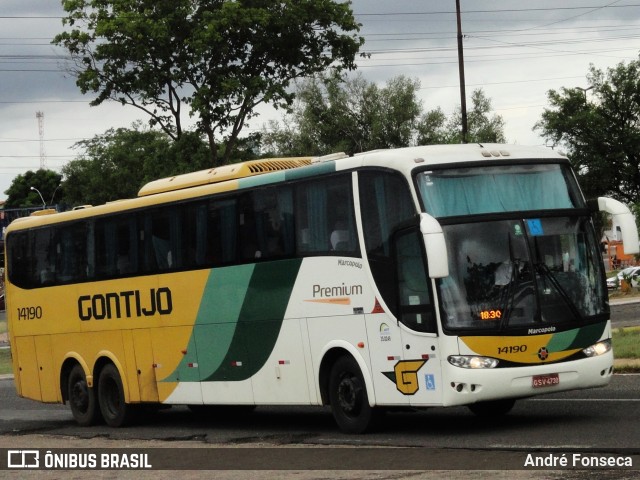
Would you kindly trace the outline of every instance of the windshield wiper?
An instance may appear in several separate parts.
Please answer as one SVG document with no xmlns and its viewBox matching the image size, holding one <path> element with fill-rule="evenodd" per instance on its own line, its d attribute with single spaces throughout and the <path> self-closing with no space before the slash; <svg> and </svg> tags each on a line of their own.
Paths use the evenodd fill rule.
<svg viewBox="0 0 640 480">
<path fill-rule="evenodd" d="M 512 242 L 511 234 L 507 233 L 508 241 L 509 257 L 511 268 L 511 273 L 506 294 L 507 300 L 502 317 L 500 321 L 499 330 L 504 330 L 508 325 L 512 310 L 516 292 L 517 292 L 519 285 L 518 271 L 520 260 L 515 258 Z"/>
<path fill-rule="evenodd" d="M 537 262 L 535 265 L 540 272 L 547 277 L 556 290 L 574 315 L 577 320 L 583 321 L 584 318 L 570 297 L 557 279 L 556 277 L 546 264 L 542 262 Z"/>
</svg>

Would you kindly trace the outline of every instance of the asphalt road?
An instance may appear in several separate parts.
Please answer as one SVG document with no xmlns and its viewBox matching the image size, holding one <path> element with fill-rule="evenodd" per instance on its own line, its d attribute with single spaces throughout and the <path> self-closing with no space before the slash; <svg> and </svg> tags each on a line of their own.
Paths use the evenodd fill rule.
<svg viewBox="0 0 640 480">
<path fill-rule="evenodd" d="M 345 435 L 338 431 L 327 409 L 316 407 L 260 407 L 250 414 L 204 418 L 181 406 L 160 412 L 129 427 L 114 429 L 105 426 L 77 427 L 66 407 L 39 403 L 17 398 L 10 379 L 0 380 L 0 452 L 6 456 L 3 449 L 40 448 L 43 456 L 45 451 L 95 452 L 99 455 L 119 449 L 129 452 L 149 452 L 152 465 L 162 470 L 143 472 L 117 472 L 120 479 L 127 473 L 134 479 L 182 478 L 322 480 L 338 478 L 392 480 L 417 478 L 442 479 L 531 479 L 638 478 L 640 470 L 640 375 L 616 375 L 607 388 L 553 394 L 520 401 L 509 415 L 499 419 L 480 419 L 463 408 L 436 408 L 424 411 L 388 414 L 379 432 L 363 435 Z M 630 466 L 602 469 L 577 464 L 573 469 L 552 468 L 544 471 L 526 466 L 531 456 L 542 458 L 590 458 L 623 459 Z M 82 471 L 47 478 L 114 478 L 113 469 L 92 472 Z M 3 471 L 24 479 L 25 471 Z M 45 472 L 32 471 L 29 477 L 40 479 Z M 194 465 L 204 465 L 204 470 L 192 470 Z M 169 474 L 167 470 L 179 470 L 178 474 Z"/>
<path fill-rule="evenodd" d="M 607 388 L 550 394 L 518 402 L 510 414 L 500 419 L 480 419 L 463 407 L 429 409 L 424 411 L 389 413 L 379 431 L 367 435 L 351 436 L 339 432 L 327 407 L 260 407 L 250 414 L 229 414 L 207 417 L 199 416 L 180 406 L 158 412 L 124 428 L 112 429 L 103 425 L 83 428 L 76 425 L 67 406 L 44 404 L 16 397 L 12 379 L 0 379 L 0 449 L 41 447 L 46 448 L 96 449 L 162 447 L 167 462 L 184 460 L 192 450 L 208 448 L 207 458 L 224 458 L 238 467 L 255 469 L 248 473 L 217 470 L 216 479 L 257 478 L 282 478 L 294 480 L 365 477 L 383 480 L 405 478 L 460 478 L 525 479 L 640 478 L 640 375 L 615 375 Z M 525 470 L 523 464 L 532 452 L 537 455 L 594 455 L 632 457 L 634 472 L 627 470 Z M 613 327 L 640 326 L 640 302 L 612 305 Z M 273 463 L 294 456 L 305 467 L 292 472 L 279 470 Z M 73 472 L 63 478 L 113 478 L 113 471 Z M 130 478 L 142 479 L 175 478 L 156 472 L 119 472 L 118 478 L 130 473 Z M 410 454 L 416 462 L 409 472 L 399 473 L 398 458 Z M 203 471 L 181 472 L 180 479 L 209 478 Z M 335 446 L 341 449 L 355 448 L 347 456 L 335 454 Z M 234 456 L 219 447 L 243 450 Z M 366 466 L 378 467 L 380 471 L 364 473 Z M 22 479 L 25 472 L 5 472 Z M 40 479 L 42 474 L 33 470 L 31 477 Z M 331 446 L 328 459 L 322 449 Z M 352 465 L 364 465 L 360 471 Z M 334 473 L 342 467 L 351 469 Z"/>
<path fill-rule="evenodd" d="M 321 407 L 260 407 L 251 413 L 229 414 L 208 418 L 193 414 L 187 408 L 178 406 L 154 414 L 132 426 L 116 429 L 105 426 L 80 427 L 75 424 L 67 406 L 42 404 L 17 397 L 11 379 L 0 380 L 0 435 L 48 434 L 91 438 L 99 436 L 117 440 L 143 439 L 178 440 L 192 440 L 214 444 L 254 444 L 264 442 L 276 445 L 305 444 L 321 445 L 416 446 L 460 449 L 499 448 L 503 449 L 558 448 L 591 448 L 601 450 L 617 450 L 631 447 L 640 452 L 640 375 L 616 375 L 607 388 L 551 394 L 519 401 L 510 414 L 500 419 L 480 419 L 464 408 L 436 408 L 417 412 L 389 413 L 379 432 L 355 436 L 340 433 L 334 423 L 329 410 Z"/>
<path fill-rule="evenodd" d="M 629 300 L 625 300 L 615 299 L 611 301 L 611 314 L 612 326 L 616 328 L 621 327 L 631 327 L 640 326 L 640 297 Z"/>
</svg>

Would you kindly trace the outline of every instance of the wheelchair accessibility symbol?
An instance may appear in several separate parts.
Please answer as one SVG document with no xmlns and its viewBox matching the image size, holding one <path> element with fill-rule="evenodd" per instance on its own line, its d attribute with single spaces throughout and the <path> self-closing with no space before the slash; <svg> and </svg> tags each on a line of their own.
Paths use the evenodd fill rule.
<svg viewBox="0 0 640 480">
<path fill-rule="evenodd" d="M 432 390 L 432 391 L 436 390 L 435 379 L 434 375 L 432 374 L 426 374 L 425 377 L 426 386 L 426 390 Z"/>
</svg>

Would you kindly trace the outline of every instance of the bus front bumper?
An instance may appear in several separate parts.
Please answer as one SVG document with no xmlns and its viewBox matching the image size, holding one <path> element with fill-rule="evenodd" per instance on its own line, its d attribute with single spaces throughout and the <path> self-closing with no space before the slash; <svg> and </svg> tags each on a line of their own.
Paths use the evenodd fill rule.
<svg viewBox="0 0 640 480">
<path fill-rule="evenodd" d="M 444 376 L 450 381 L 444 386 L 443 399 L 443 406 L 467 405 L 478 402 L 512 398 L 524 398 L 539 395 L 579 389 L 602 387 L 609 383 L 613 374 L 613 353 L 610 351 L 603 355 L 566 362 L 545 365 L 484 369 L 471 369 L 456 367 L 445 361 L 442 365 Z"/>
</svg>

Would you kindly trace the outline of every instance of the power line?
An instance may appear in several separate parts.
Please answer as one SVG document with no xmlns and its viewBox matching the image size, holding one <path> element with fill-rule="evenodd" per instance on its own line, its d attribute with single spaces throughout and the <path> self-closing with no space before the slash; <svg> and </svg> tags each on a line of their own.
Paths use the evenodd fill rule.
<svg viewBox="0 0 640 480">
<path fill-rule="evenodd" d="M 41 140 L 37 139 L 0 139 L 0 143 L 15 143 L 34 142 L 38 142 Z M 53 142 L 66 141 L 64 142 L 73 141 L 80 141 L 85 139 L 83 138 L 67 138 L 65 139 L 46 139 L 43 141 L 48 142 Z"/>
<path fill-rule="evenodd" d="M 28 104 L 49 103 L 90 103 L 90 100 L 76 100 L 52 99 L 47 100 L 26 100 L 4 101 L 0 101 L 0 104 Z"/>
<path fill-rule="evenodd" d="M 55 16 L 0 16 L 0 19 L 62 19 L 67 17 Z"/>
<path fill-rule="evenodd" d="M 0 158 L 34 158 L 39 159 L 41 155 L 0 155 Z M 49 155 L 46 157 L 51 158 L 74 158 L 73 156 L 67 155 Z M 0 167 L 0 168 L 4 168 L 4 166 Z"/>
<path fill-rule="evenodd" d="M 465 34 L 474 34 L 478 35 L 484 33 L 499 34 L 528 35 L 549 35 L 548 31 L 554 34 L 559 34 L 563 31 L 568 31 L 573 32 L 576 30 L 592 30 L 595 32 L 613 30 L 615 31 L 629 29 L 637 29 L 637 24 L 606 25 L 573 26 L 569 27 L 555 27 L 544 30 L 546 31 L 532 32 L 523 32 L 522 30 L 510 28 L 504 29 L 476 30 L 467 30 Z M 404 35 L 429 35 L 456 34 L 452 29 L 447 31 L 425 32 L 402 32 L 380 33 L 365 33 L 361 35 L 365 37 L 371 36 L 374 37 L 381 36 Z"/>
<path fill-rule="evenodd" d="M 559 6 L 547 8 L 498 9 L 484 10 L 464 10 L 462 14 L 481 13 L 516 13 L 541 11 L 542 12 L 546 11 L 587 10 L 585 9 L 597 10 L 605 8 L 619 8 L 638 7 L 640 4 L 612 5 L 621 0 L 615 0 L 617 1 L 608 5 L 564 7 Z M 354 12 L 354 16 L 398 16 L 407 15 L 411 16 L 420 15 L 431 15 L 456 14 L 455 10 L 446 10 L 448 11 L 416 12 L 393 12 L 371 13 L 360 13 Z"/>
</svg>

